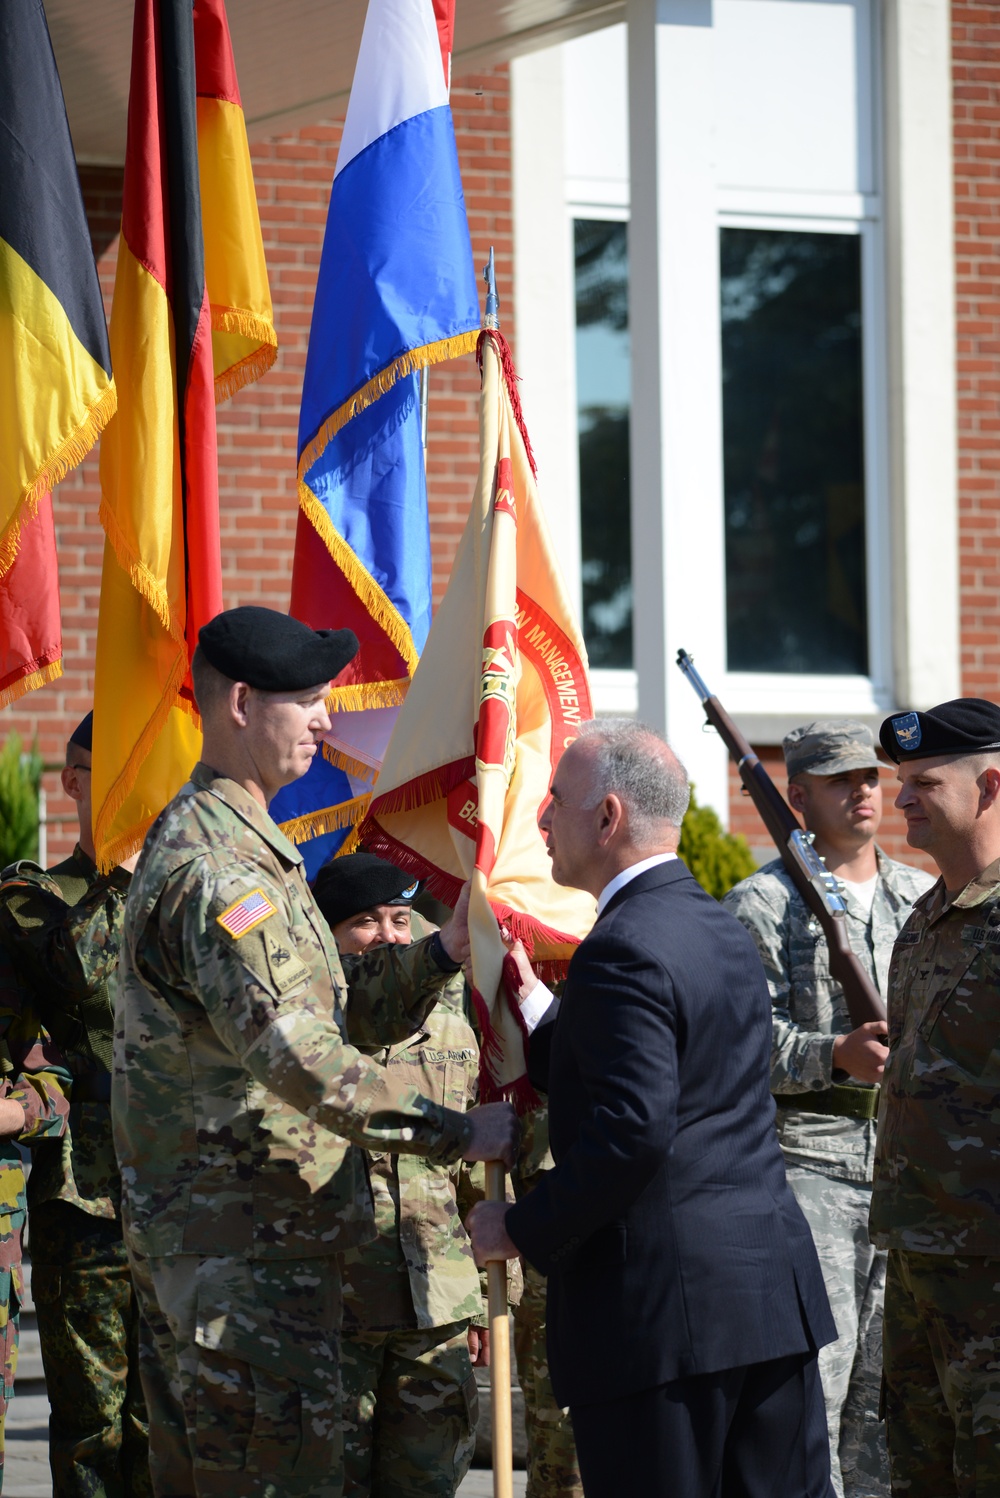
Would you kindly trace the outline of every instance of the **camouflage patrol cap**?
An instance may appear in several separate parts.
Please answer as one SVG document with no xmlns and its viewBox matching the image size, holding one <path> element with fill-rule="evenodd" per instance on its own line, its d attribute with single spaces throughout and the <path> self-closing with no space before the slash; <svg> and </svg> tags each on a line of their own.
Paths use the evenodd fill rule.
<svg viewBox="0 0 1000 1498">
<path fill-rule="evenodd" d="M 895 763 L 939 756 L 975 754 L 1000 749 L 1000 707 L 984 698 L 961 698 L 950 700 L 926 712 L 914 711 L 893 715 L 884 721 L 880 730 L 880 741 L 885 752 Z"/>
<path fill-rule="evenodd" d="M 880 767 L 871 730 L 862 721 L 846 719 L 833 720 L 818 720 L 791 730 L 783 740 L 782 744 L 788 777 L 803 773 L 829 776 L 859 769 L 876 769 Z"/>
</svg>

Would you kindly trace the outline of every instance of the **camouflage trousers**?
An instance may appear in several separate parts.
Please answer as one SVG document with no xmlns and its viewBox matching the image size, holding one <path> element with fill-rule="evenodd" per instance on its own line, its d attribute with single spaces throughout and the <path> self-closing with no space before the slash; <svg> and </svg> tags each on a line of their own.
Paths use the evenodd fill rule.
<svg viewBox="0 0 1000 1498">
<path fill-rule="evenodd" d="M 334 1256 L 288 1260 L 248 1260 L 236 1257 L 167 1256 L 148 1259 L 133 1252 L 130 1256 L 143 1318 L 140 1335 L 140 1366 L 150 1421 L 150 1462 L 155 1498 L 341 1498 L 342 1477 L 338 1348 L 342 1304 L 340 1263 Z"/>
<path fill-rule="evenodd" d="M 569 1412 L 556 1405 L 549 1376 L 546 1343 L 546 1282 L 544 1277 L 530 1265 L 525 1265 L 523 1294 L 519 1305 L 513 1308 L 515 1353 L 519 1379 L 524 1398 L 528 1456 L 526 1498 L 582 1498 L 583 1491 Z"/>
<path fill-rule="evenodd" d="M 21 1232 L 19 1228 L 3 1245 L 3 1253 L 10 1267 L 0 1269 L 0 1356 L 3 1360 L 2 1387 L 0 1394 L 0 1492 L 2 1494 L 6 1414 L 9 1402 L 13 1395 L 18 1356 L 19 1317 L 24 1291 L 20 1244 Z"/>
<path fill-rule="evenodd" d="M 467 1320 L 441 1327 L 385 1333 L 355 1334 L 342 1338 L 341 1371 L 343 1393 L 344 1493 L 355 1498 L 451 1498 L 472 1464 L 478 1415 L 478 1396 L 467 1345 Z"/>
<path fill-rule="evenodd" d="M 787 1178 L 812 1232 L 839 1338 L 819 1351 L 819 1366 L 826 1407 L 831 1449 L 831 1476 L 838 1498 L 886 1498 L 890 1491 L 888 1459 L 884 1429 L 879 1419 L 882 1349 L 882 1327 L 886 1256 L 870 1243 L 867 1229 L 872 1187 L 866 1183 L 837 1180 L 815 1170 L 789 1163 L 786 1167 Z"/>
<path fill-rule="evenodd" d="M 885 1305 L 885 1398 L 893 1494 L 914 1498 L 993 1498 L 1000 1493 L 1000 1259 L 954 1257 L 894 1251 L 890 1253 Z"/>
<path fill-rule="evenodd" d="M 54 1201 L 33 1208 L 30 1217 L 33 1292 L 50 1408 L 49 1451 L 54 1498 L 148 1498 L 152 1491 L 149 1473 L 148 1430 L 138 1368 L 139 1314 L 119 1222 L 91 1216 L 66 1202 Z"/>
</svg>

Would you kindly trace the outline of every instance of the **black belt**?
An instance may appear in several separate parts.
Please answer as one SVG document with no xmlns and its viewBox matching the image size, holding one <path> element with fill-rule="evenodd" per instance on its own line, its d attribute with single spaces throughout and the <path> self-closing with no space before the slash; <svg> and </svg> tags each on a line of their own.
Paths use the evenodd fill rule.
<svg viewBox="0 0 1000 1498">
<path fill-rule="evenodd" d="M 830 1089 L 791 1095 L 775 1095 L 775 1101 L 779 1108 L 784 1110 L 810 1112 L 826 1115 L 845 1116 L 868 1120 L 876 1118 L 878 1111 L 879 1087 L 856 1086 L 848 1084 L 834 1084 Z"/>
<path fill-rule="evenodd" d="M 111 1073 L 91 1071 L 73 1077 L 71 1099 L 73 1103 L 86 1101 L 111 1104 Z"/>
</svg>

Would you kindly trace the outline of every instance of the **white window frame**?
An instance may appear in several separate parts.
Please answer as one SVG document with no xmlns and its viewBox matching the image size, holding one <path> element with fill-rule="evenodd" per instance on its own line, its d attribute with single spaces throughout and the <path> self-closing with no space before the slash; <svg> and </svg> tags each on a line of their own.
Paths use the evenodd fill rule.
<svg viewBox="0 0 1000 1498">
<path fill-rule="evenodd" d="M 894 707 L 926 707 L 960 691 L 956 395 L 949 0 L 876 0 L 871 9 L 871 124 L 879 194 L 802 194 L 716 188 L 716 219 L 724 225 L 855 229 L 862 234 L 863 329 L 870 673 L 868 677 L 742 675 L 722 672 L 719 640 L 702 642 L 703 668 L 755 742 L 772 743 L 811 713 L 838 711 L 877 720 Z M 575 359 L 575 310 L 571 218 L 628 215 L 628 184 L 566 178 L 562 48 L 552 47 L 512 63 L 512 97 L 516 344 L 526 415 L 539 459 L 540 494 L 556 536 L 571 597 L 580 598 Z M 675 38 L 685 56 L 677 78 L 691 112 L 690 130 L 711 129 L 707 55 L 694 22 Z M 639 695 L 636 672 L 594 672 L 595 705 L 599 711 L 635 712 Z M 687 691 L 672 667 L 669 628 L 658 667 L 670 693 Z M 720 777 L 714 793 L 706 773 L 704 790 L 725 818 L 729 799 Z M 700 92 L 693 93 L 684 72 L 691 62 L 699 70 Z M 700 644 L 694 633 L 680 642 L 694 649 Z M 698 594 L 681 580 L 685 599 Z M 724 577 L 724 544 L 717 565 Z"/>
<path fill-rule="evenodd" d="M 616 203 L 609 202 L 608 183 L 590 183 L 581 179 L 570 179 L 570 186 L 579 195 L 566 203 L 569 242 L 572 254 L 575 220 L 582 220 L 629 223 L 629 206 L 624 194 L 617 195 Z M 637 713 L 638 695 L 638 677 L 635 668 L 592 668 L 590 673 L 595 713 L 619 716 L 633 716 Z M 578 418 L 575 348 L 574 343 L 573 372 L 573 415 L 575 424 Z M 578 516 L 580 509 L 579 472 L 579 435 L 577 427 L 576 486 L 576 501 Z M 575 331 L 575 259 L 569 270 L 574 290 L 574 335 Z M 582 625 L 582 584 L 579 618 Z M 577 566 L 582 569 L 582 546 Z"/>
<path fill-rule="evenodd" d="M 811 202 L 798 201 L 795 215 L 719 209 L 718 228 L 751 228 L 776 231 L 855 235 L 860 238 L 862 330 L 862 409 L 864 460 L 868 674 L 839 673 L 725 672 L 723 682 L 727 708 L 742 719 L 763 714 L 803 721 L 814 716 L 882 716 L 892 704 L 892 667 L 891 539 L 886 398 L 886 359 L 883 281 L 884 247 L 876 198 L 846 200 L 837 207 L 866 211 L 866 216 L 838 216 L 826 195 L 819 195 Z"/>
</svg>

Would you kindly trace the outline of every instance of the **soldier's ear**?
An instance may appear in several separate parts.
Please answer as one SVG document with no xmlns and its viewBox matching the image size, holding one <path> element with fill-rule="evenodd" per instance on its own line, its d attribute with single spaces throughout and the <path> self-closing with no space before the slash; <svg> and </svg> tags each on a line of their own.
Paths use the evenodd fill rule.
<svg viewBox="0 0 1000 1498">
<path fill-rule="evenodd" d="M 231 719 L 241 727 L 246 727 L 248 720 L 248 703 L 252 689 L 245 682 L 233 682 L 230 687 L 228 695 L 228 703 Z"/>
<path fill-rule="evenodd" d="M 64 766 L 61 772 L 61 781 L 64 791 L 73 801 L 78 803 L 83 801 L 86 791 L 81 782 L 81 778 L 78 772 L 78 766 Z"/>
<path fill-rule="evenodd" d="M 995 806 L 1000 802 L 1000 768 L 990 765 L 983 771 L 980 784 L 981 799 L 984 808 Z"/>
</svg>

